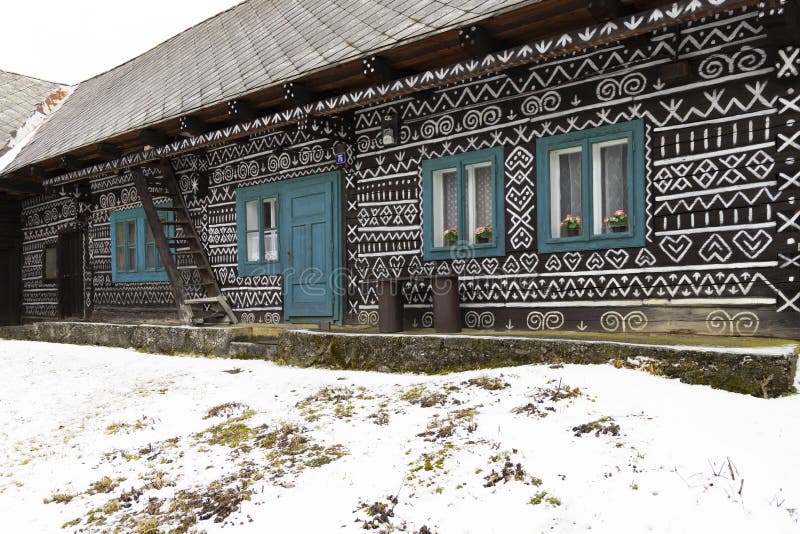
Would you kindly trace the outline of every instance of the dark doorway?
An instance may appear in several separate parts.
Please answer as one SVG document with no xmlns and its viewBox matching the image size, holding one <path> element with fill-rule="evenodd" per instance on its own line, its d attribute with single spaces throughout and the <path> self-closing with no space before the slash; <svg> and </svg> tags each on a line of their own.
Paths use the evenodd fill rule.
<svg viewBox="0 0 800 534">
<path fill-rule="evenodd" d="M 16 246 L 7 247 L 0 245 L 0 325 L 8 325 L 19 324 L 21 307 L 20 297 L 21 293 L 21 259 L 20 248 Z"/>
<path fill-rule="evenodd" d="M 58 251 L 59 305 L 61 318 L 83 318 L 83 257 L 82 236 L 80 232 L 63 233 L 59 238 Z"/>
</svg>

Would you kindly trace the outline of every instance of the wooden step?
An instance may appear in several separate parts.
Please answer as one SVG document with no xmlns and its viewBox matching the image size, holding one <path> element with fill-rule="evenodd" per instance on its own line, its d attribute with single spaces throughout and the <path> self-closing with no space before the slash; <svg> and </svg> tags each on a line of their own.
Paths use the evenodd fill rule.
<svg viewBox="0 0 800 534">
<path fill-rule="evenodd" d="M 220 295 L 216 297 L 204 297 L 200 298 L 188 299 L 185 302 L 190 305 L 195 304 L 204 304 L 219 303 L 220 299 Z"/>
<path fill-rule="evenodd" d="M 204 254 L 204 251 L 200 249 L 190 249 L 186 250 L 176 250 L 173 252 L 177 255 L 199 255 Z"/>
<path fill-rule="evenodd" d="M 166 221 L 162 221 L 162 225 L 165 226 L 191 226 L 192 222 L 183 220 L 178 221 L 174 221 L 164 220 Z"/>
<path fill-rule="evenodd" d="M 196 265 L 190 265 L 186 266 L 177 266 L 177 270 L 181 271 L 196 270 L 201 270 L 199 269 L 201 268 Z"/>
</svg>

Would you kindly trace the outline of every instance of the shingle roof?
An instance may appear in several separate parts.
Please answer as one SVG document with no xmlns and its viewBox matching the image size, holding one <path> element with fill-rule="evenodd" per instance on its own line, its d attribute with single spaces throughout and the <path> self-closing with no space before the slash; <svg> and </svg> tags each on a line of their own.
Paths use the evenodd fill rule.
<svg viewBox="0 0 800 534">
<path fill-rule="evenodd" d="M 35 112 L 37 107 L 41 105 L 51 93 L 59 88 L 59 84 L 0 70 L 0 156 L 4 151 L 5 147 L 15 134 Z"/>
<path fill-rule="evenodd" d="M 540 0 L 247 0 L 177 35 L 145 53 L 109 71 L 83 82 L 22 151 L 8 170 L 12 170 L 82 147 L 287 81 L 319 69 L 371 54 L 398 44 L 457 27 L 507 9 L 541 1 Z"/>
</svg>

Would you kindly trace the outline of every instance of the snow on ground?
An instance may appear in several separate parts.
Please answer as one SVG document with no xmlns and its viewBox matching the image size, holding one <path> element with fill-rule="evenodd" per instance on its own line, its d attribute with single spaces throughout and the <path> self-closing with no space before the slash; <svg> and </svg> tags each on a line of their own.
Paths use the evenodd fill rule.
<svg viewBox="0 0 800 534">
<path fill-rule="evenodd" d="M 607 366 L 528 366 L 430 377 L 281 367 L 265 362 L 150 355 L 119 349 L 0 340 L 0 510 L 3 532 L 214 532 L 235 526 L 237 532 L 361 532 L 368 525 L 380 532 L 496 533 L 581 532 L 617 533 L 800 532 L 800 395 L 766 401 Z"/>
</svg>

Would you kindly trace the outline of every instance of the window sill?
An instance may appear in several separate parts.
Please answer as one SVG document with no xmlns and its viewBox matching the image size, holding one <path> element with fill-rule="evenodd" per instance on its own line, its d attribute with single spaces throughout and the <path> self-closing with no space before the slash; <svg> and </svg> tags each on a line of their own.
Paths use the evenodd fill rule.
<svg viewBox="0 0 800 534">
<path fill-rule="evenodd" d="M 538 251 L 543 253 L 554 252 L 561 252 L 618 248 L 645 247 L 645 242 L 644 235 L 637 235 L 636 232 L 616 233 L 611 233 L 589 238 L 578 236 L 553 239 L 539 243 Z"/>
<path fill-rule="evenodd" d="M 117 283 L 153 282 L 168 282 L 168 277 L 165 271 L 157 271 L 153 272 L 133 272 L 115 273 L 112 277 L 112 282 Z"/>
<path fill-rule="evenodd" d="M 436 248 L 425 250 L 423 256 L 424 261 L 439 260 L 447 260 L 505 256 L 505 247 L 503 242 L 498 243 L 464 244 L 447 247 Z"/>
</svg>

